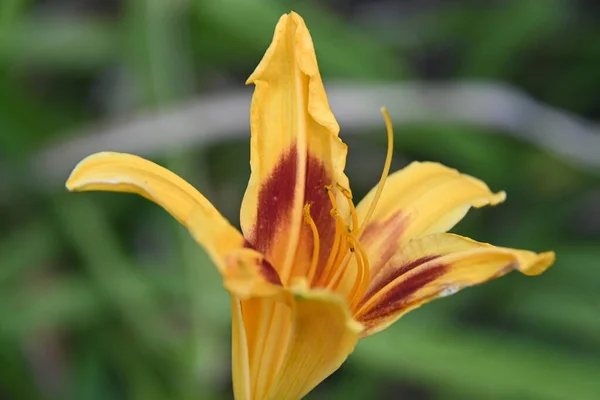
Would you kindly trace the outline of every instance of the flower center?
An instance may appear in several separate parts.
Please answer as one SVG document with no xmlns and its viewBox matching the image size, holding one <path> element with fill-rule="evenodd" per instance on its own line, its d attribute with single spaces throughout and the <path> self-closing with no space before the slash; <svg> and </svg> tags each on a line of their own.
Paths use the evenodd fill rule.
<svg viewBox="0 0 600 400">
<path fill-rule="evenodd" d="M 320 239 L 317 227 L 310 213 L 311 203 L 304 205 L 304 221 L 310 227 L 313 238 L 313 248 L 311 262 L 307 275 L 308 281 L 312 286 L 325 287 L 334 291 L 339 287 L 352 258 L 356 259 L 356 278 L 352 288 L 348 294 L 351 307 L 355 306 L 361 299 L 368 285 L 370 278 L 370 267 L 367 253 L 359 240 L 361 235 L 374 212 L 383 190 L 391 165 L 393 149 L 393 133 L 391 119 L 386 109 L 382 107 L 382 112 L 386 125 L 388 145 L 385 163 L 375 194 L 360 226 L 351 191 L 338 183 L 325 186 L 325 190 L 330 200 L 332 207 L 330 213 L 335 222 L 335 233 L 334 238 L 327 261 L 316 283 L 315 276 L 319 261 Z M 350 212 L 351 222 L 347 224 L 340 215 L 336 196 L 334 191 L 338 191 L 347 201 Z"/>
<path fill-rule="evenodd" d="M 336 220 L 336 226 L 335 239 L 340 245 L 332 251 L 330 258 L 332 262 L 327 264 L 325 268 L 326 275 L 329 279 L 325 283 L 333 289 L 337 288 L 352 256 L 354 256 L 359 266 L 357 281 L 364 275 L 364 267 L 369 265 L 367 257 L 356 235 L 358 228 L 358 220 L 356 211 L 352 199 L 352 195 L 350 191 L 336 183 L 336 188 L 347 200 L 351 215 L 352 225 L 350 226 L 345 223 L 338 212 L 337 201 L 331 186 L 326 186 L 325 189 L 332 204 L 331 216 Z M 343 257 L 336 257 L 340 253 Z M 334 256 L 334 251 L 339 252 Z"/>
</svg>

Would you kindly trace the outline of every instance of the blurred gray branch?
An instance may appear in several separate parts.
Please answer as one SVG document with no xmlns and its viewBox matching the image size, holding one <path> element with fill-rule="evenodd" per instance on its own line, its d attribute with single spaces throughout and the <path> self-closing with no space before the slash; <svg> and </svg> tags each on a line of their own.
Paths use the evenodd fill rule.
<svg viewBox="0 0 600 400">
<path fill-rule="evenodd" d="M 596 170 L 600 170 L 600 129 L 596 125 L 561 110 L 541 104 L 514 88 L 502 84 L 478 82 L 440 83 L 420 83 L 382 84 L 330 83 L 327 88 L 331 106 L 342 128 L 342 136 L 384 126 L 379 110 L 382 105 L 387 107 L 396 125 L 417 122 L 459 122 L 487 128 L 492 132 L 505 133 L 538 146 L 577 166 Z M 249 125 L 249 110 L 251 91 L 251 89 L 202 96 L 172 109 L 142 114 L 129 120 L 119 121 L 101 126 L 88 127 L 67 134 L 65 140 L 42 150 L 31 159 L 33 174 L 41 181 L 37 184 L 53 186 L 65 180 L 70 171 L 79 160 L 92 153 L 105 150 L 128 152 L 150 157 L 163 153 L 238 138 L 248 137 Z"/>
</svg>

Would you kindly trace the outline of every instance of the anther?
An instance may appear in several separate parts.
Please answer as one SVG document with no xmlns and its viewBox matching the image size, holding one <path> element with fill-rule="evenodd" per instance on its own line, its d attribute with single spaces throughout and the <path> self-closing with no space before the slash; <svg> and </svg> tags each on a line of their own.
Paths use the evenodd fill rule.
<svg viewBox="0 0 600 400">
<path fill-rule="evenodd" d="M 336 188 L 347 198 L 351 200 L 352 198 L 352 193 L 347 189 L 338 183 L 336 183 Z"/>
<path fill-rule="evenodd" d="M 355 207 L 352 200 L 352 193 L 347 189 L 338 183 L 336 183 L 336 187 L 342 194 L 347 200 L 351 215 L 352 221 L 352 227 L 348 229 L 350 233 L 355 234 L 357 233 L 359 227 L 358 224 L 358 218 Z"/>
<path fill-rule="evenodd" d="M 306 203 L 303 210 L 304 221 L 308 224 L 310 224 L 310 221 L 312 221 L 310 214 L 311 203 Z"/>
</svg>

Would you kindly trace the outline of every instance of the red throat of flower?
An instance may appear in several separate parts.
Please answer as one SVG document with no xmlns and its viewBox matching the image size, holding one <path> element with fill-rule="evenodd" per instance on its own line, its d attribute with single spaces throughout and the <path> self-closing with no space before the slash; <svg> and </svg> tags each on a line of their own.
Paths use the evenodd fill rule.
<svg viewBox="0 0 600 400">
<path fill-rule="evenodd" d="M 312 286 L 323 287 L 336 291 L 345 275 L 352 258 L 356 263 L 356 277 L 348 299 L 353 309 L 361 299 L 366 289 L 370 279 L 370 268 L 368 256 L 360 241 L 361 236 L 375 209 L 384 187 L 391 165 L 393 149 L 393 132 L 391 119 L 387 110 L 382 107 L 382 112 L 386 126 L 388 145 L 385 163 L 377 188 L 375 195 L 363 220 L 359 223 L 358 218 L 351 191 L 338 183 L 325 186 L 324 190 L 329 197 L 332 207 L 330 213 L 335 222 L 335 236 L 325 265 L 319 278 L 315 282 L 315 275 L 317 268 L 320 246 L 319 232 L 310 212 L 311 204 L 307 203 L 304 208 L 304 222 L 310 227 L 313 238 L 313 254 L 307 278 Z M 339 212 L 335 191 L 339 192 L 347 201 L 350 212 L 350 221 L 344 221 Z"/>
</svg>

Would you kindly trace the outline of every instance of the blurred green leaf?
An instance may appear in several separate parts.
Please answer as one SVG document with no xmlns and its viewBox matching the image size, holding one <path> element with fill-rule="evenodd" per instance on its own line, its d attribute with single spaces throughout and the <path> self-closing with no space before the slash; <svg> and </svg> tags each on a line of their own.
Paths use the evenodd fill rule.
<svg viewBox="0 0 600 400">
<path fill-rule="evenodd" d="M 360 344 L 353 356 L 354 361 L 381 374 L 426 382 L 436 385 L 442 392 L 447 388 L 452 391 L 472 395 L 479 393 L 493 393 L 501 398 L 556 399 L 565 399 L 575 396 L 579 399 L 595 399 L 600 390 L 600 383 L 594 378 L 600 374 L 600 366 L 593 357 L 581 355 L 576 356 L 549 346 L 524 339 L 517 339 L 495 332 L 460 329 L 450 325 L 436 324 L 431 321 L 421 324 L 413 320 L 400 322 L 395 326 Z"/>
<path fill-rule="evenodd" d="M 0 64 L 7 64 L 37 68 L 57 68 L 75 70 L 104 67 L 108 64 L 117 60 L 118 50 L 118 31 L 113 23 L 100 20 L 70 19 L 58 18 L 33 18 L 21 21 L 11 27 L 11 35 L 0 35 Z"/>
<path fill-rule="evenodd" d="M 34 269 L 40 269 L 49 267 L 48 263 L 56 256 L 59 250 L 60 243 L 53 235 L 52 227 L 46 223 L 39 221 L 23 227 L 17 231 L 13 231 L 10 237 L 0 241 L 0 253 L 2 257 L 0 260 L 0 287 L 10 284 L 15 279 L 22 279 L 25 273 L 29 272 Z"/>
<path fill-rule="evenodd" d="M 303 16 L 312 35 L 325 84 L 332 79 L 392 82 L 413 77 L 449 79 L 484 78 L 517 86 L 541 103 L 578 113 L 593 131 L 600 112 L 596 99 L 600 32 L 594 4 L 561 0 L 551 5 L 534 0 L 436 3 L 434 7 L 423 2 L 330 2 L 281 0 L 103 1 L 68 2 L 60 1 L 2 0 L 0 4 L 0 174 L 2 232 L 0 243 L 0 398 L 49 399 L 47 372 L 60 368 L 69 399 L 231 399 L 229 297 L 211 260 L 184 229 L 165 212 L 137 197 L 111 194 L 65 194 L 62 184 L 42 195 L 27 188 L 35 178 L 26 167 L 31 154 L 77 126 L 120 116 L 126 120 L 140 109 L 159 111 L 202 92 L 204 96 L 242 84 L 265 52 L 280 14 L 294 10 Z M 414 398 L 449 399 L 593 399 L 597 398 L 600 354 L 599 238 L 596 200 L 600 179 L 595 172 L 572 168 L 559 159 L 511 137 L 464 124 L 422 123 L 397 127 L 395 163 L 404 165 L 414 159 L 439 161 L 484 180 L 492 188 L 509 192 L 505 205 L 471 212 L 454 231 L 499 245 L 557 252 L 557 264 L 535 280 L 516 273 L 424 307 L 381 334 L 362 342 L 346 364 L 309 397 L 315 399 Z M 162 154 L 165 164 L 195 185 L 235 224 L 248 176 L 248 136 L 234 143 L 222 142 L 207 149 L 187 149 L 181 154 Z M 367 193 L 372 159 L 359 151 L 348 169 L 355 193 Z M 368 141 L 378 153 L 384 151 L 384 141 Z M 523 109 L 523 122 L 531 116 Z"/>
<path fill-rule="evenodd" d="M 568 3 L 562 0 L 553 2 L 551 7 L 537 0 L 522 0 L 505 2 L 486 9 L 486 13 L 476 20 L 477 27 L 470 37 L 468 52 L 463 61 L 463 76 L 492 78 L 501 76 L 510 72 L 516 58 L 525 51 L 532 48 L 556 28 L 563 16 Z"/>
<path fill-rule="evenodd" d="M 378 80 L 400 77 L 408 73 L 408 67 L 401 60 L 394 57 L 390 49 L 380 43 L 371 34 L 349 26 L 338 16 L 315 4 L 308 2 L 297 2 L 262 0 L 250 2 L 242 0 L 194 0 L 195 9 L 200 21 L 200 33 L 198 50 L 208 52 L 205 56 L 224 58 L 229 62 L 234 62 L 242 56 L 246 59 L 250 56 L 255 58 L 252 63 L 256 64 L 266 49 L 272 37 L 274 24 L 282 14 L 294 10 L 300 13 L 306 21 L 314 41 L 320 68 L 325 76 L 331 75 L 340 78 L 354 78 Z M 216 29 L 220 32 L 218 36 L 213 35 Z M 374 60 L 366 64 L 364 60 Z"/>
</svg>

